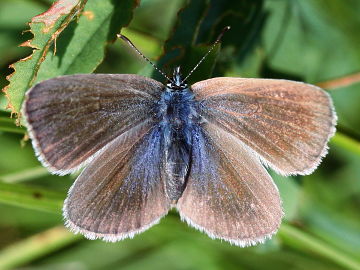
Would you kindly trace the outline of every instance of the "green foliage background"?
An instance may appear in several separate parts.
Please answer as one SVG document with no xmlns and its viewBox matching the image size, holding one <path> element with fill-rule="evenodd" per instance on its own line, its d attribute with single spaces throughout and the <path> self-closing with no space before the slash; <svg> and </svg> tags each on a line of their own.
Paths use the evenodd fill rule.
<svg viewBox="0 0 360 270">
<path fill-rule="evenodd" d="M 4 95 L 0 96 L 0 269 L 11 269 L 21 267 L 25 269 L 259 269 L 360 269 L 360 83 L 330 90 L 339 119 L 337 135 L 331 140 L 329 153 L 316 172 L 309 176 L 285 178 L 273 174 L 284 202 L 285 218 L 278 234 L 265 244 L 247 248 L 234 247 L 226 243 L 211 239 L 181 222 L 176 212 L 171 213 L 152 229 L 134 238 L 117 243 L 85 240 L 68 232 L 62 227 L 61 204 L 76 175 L 60 177 L 48 174 L 35 157 L 30 143 L 22 141 L 26 130 L 14 124 Z M 31 61 L 19 64 L 10 84 L 13 106 L 19 108 L 24 92 L 32 83 L 63 74 L 84 73 L 137 73 L 164 80 L 124 43 L 115 39 L 120 29 L 134 42 L 141 51 L 169 73 L 174 65 L 181 65 L 185 75 L 204 54 L 224 26 L 231 25 L 233 29 L 225 34 L 223 41 L 191 77 L 192 82 L 215 76 L 234 76 L 296 79 L 314 84 L 360 71 L 360 1 L 356 0 L 177 0 L 144 0 L 135 8 L 136 1 L 88 0 L 85 9 L 95 15 L 91 21 L 83 15 L 69 23 L 57 39 L 57 51 L 55 56 L 51 45 L 44 62 L 35 64 Z M 13 72 L 8 66 L 31 53 L 31 49 L 17 46 L 34 37 L 30 32 L 22 33 L 31 18 L 47 10 L 52 2 L 48 0 L 0 0 L 0 88 L 7 86 L 6 76 Z M 41 32 L 42 26 L 33 24 L 32 29 L 41 51 L 50 38 Z"/>
</svg>

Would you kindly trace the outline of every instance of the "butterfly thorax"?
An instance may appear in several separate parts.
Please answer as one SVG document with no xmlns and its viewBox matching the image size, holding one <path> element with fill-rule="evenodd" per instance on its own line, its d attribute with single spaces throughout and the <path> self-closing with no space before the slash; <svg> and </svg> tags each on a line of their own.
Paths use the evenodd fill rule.
<svg viewBox="0 0 360 270">
<path fill-rule="evenodd" d="M 186 184 L 186 180 L 190 164 L 191 152 L 191 136 L 193 128 L 197 118 L 197 114 L 195 108 L 196 101 L 194 99 L 194 95 L 188 87 L 181 89 L 170 88 L 168 84 L 168 86 L 163 93 L 159 102 L 159 111 L 158 115 L 160 119 L 160 126 L 162 137 L 163 147 L 165 155 L 163 160 L 162 169 L 165 176 L 165 188 L 167 196 L 175 203 L 181 196 Z"/>
</svg>

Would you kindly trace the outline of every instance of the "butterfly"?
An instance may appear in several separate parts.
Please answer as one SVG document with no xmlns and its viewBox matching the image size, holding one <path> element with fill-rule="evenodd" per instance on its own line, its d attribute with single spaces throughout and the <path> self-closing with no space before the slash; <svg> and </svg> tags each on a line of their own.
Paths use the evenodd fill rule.
<svg viewBox="0 0 360 270">
<path fill-rule="evenodd" d="M 279 192 L 265 167 L 270 167 L 281 175 L 310 174 L 318 165 L 327 152 L 327 143 L 335 131 L 336 116 L 331 99 L 325 91 L 313 85 L 286 80 L 221 77 L 204 80 L 189 86 L 183 76 L 177 66 L 172 77 L 168 79 L 167 85 L 146 77 L 132 74 L 82 74 L 61 76 L 38 83 L 26 93 L 23 110 L 32 144 L 39 159 L 46 168 L 54 174 L 65 175 L 84 168 L 72 186 L 64 203 L 63 212 L 66 224 L 73 232 L 82 234 L 89 239 L 101 239 L 114 242 L 133 236 L 146 230 L 155 224 L 173 208 L 177 209 L 182 220 L 213 238 L 218 238 L 239 246 L 253 245 L 271 237 L 279 228 L 283 215 Z M 127 38 L 120 36 L 137 50 Z"/>
</svg>

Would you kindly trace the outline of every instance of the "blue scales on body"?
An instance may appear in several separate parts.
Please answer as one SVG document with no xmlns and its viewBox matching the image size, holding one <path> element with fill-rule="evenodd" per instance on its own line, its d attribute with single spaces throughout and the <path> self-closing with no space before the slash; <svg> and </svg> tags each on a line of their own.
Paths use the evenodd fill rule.
<svg viewBox="0 0 360 270">
<path fill-rule="evenodd" d="M 168 196 L 171 200 L 176 202 L 181 196 L 186 185 L 186 179 L 188 174 L 191 161 L 192 136 L 194 128 L 199 125 L 200 119 L 196 109 L 197 102 L 194 98 L 194 94 L 182 78 L 179 66 L 174 71 L 173 79 L 168 84 L 159 101 L 159 110 L 157 114 L 160 120 L 160 127 L 161 131 L 165 157 L 162 165 L 165 175 L 165 189 Z"/>
</svg>

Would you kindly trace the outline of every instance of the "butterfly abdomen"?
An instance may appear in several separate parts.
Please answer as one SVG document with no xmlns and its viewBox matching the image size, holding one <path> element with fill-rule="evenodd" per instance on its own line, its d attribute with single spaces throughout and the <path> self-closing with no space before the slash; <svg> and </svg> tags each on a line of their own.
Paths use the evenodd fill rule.
<svg viewBox="0 0 360 270">
<path fill-rule="evenodd" d="M 165 155 L 162 163 L 162 169 L 165 176 L 165 188 L 167 196 L 173 201 L 176 202 L 180 197 L 186 185 L 186 180 L 188 173 L 190 163 L 191 151 L 191 135 L 195 119 L 197 117 L 194 104 L 195 102 L 193 94 L 188 88 L 177 91 L 168 88 L 163 93 L 159 102 L 159 111 L 158 115 L 160 122 L 160 126 L 163 137 L 163 147 Z"/>
</svg>

